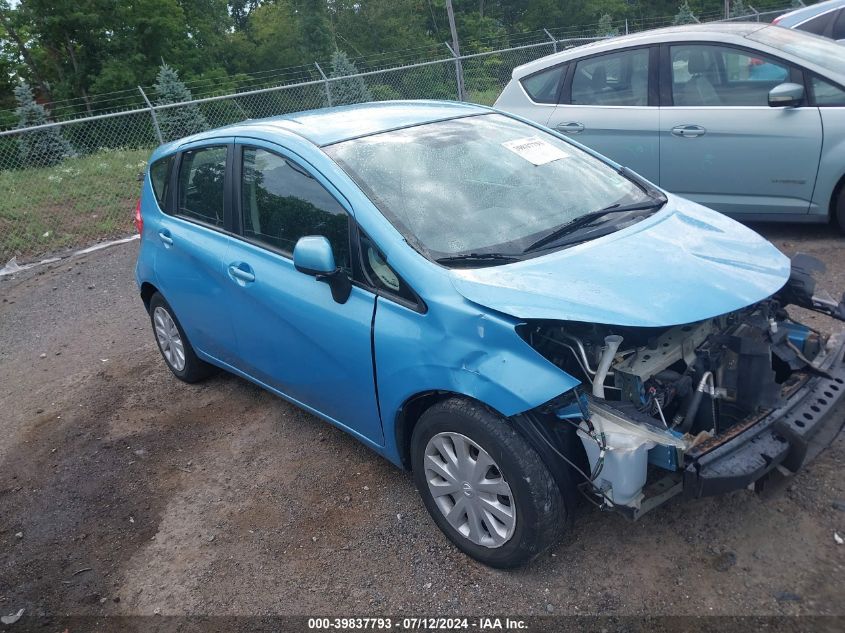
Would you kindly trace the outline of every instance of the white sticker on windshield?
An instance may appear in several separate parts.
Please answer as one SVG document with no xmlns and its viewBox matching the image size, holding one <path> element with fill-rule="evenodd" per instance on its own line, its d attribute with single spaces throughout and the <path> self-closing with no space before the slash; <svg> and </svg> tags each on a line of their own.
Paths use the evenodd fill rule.
<svg viewBox="0 0 845 633">
<path fill-rule="evenodd" d="M 561 159 L 568 158 L 569 154 L 538 137 L 532 136 L 513 140 L 502 143 L 502 146 L 537 166 L 552 162 Z"/>
</svg>

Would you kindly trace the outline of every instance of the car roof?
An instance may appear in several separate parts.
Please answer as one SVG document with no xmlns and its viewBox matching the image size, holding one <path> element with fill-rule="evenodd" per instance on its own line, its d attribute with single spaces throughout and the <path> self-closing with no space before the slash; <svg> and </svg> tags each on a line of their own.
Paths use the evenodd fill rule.
<svg viewBox="0 0 845 633">
<path fill-rule="evenodd" d="M 318 146 L 323 146 L 354 138 L 391 130 L 481 113 L 490 112 L 489 108 L 460 102 L 425 100 L 374 102 L 310 110 L 262 119 L 250 120 L 190 136 L 160 149 L 165 153 L 185 144 L 223 136 L 272 136 L 281 132 L 293 133 Z"/>
<path fill-rule="evenodd" d="M 515 78 L 520 78 L 559 62 L 563 62 L 595 53 L 614 50 L 630 46 L 645 45 L 680 39 L 694 39 L 701 36 L 717 41 L 736 42 L 761 29 L 771 27 L 767 24 L 752 22 L 722 23 L 721 21 L 701 24 L 673 26 L 606 39 L 584 45 L 572 47 L 558 53 L 541 58 L 515 68 L 512 75 Z"/>
<path fill-rule="evenodd" d="M 845 7 L 845 0 L 826 0 L 826 1 L 800 8 L 785 14 L 777 18 L 777 24 L 786 27 L 792 27 L 802 23 L 816 16 L 836 9 L 840 7 Z"/>
</svg>

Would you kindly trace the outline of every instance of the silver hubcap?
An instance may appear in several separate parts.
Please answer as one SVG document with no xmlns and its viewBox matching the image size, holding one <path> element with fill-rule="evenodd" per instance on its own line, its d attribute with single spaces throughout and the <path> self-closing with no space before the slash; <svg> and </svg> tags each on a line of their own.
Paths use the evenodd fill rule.
<svg viewBox="0 0 845 633">
<path fill-rule="evenodd" d="M 167 362 L 177 371 L 182 371 L 185 366 L 185 356 L 184 345 L 175 323 L 173 319 L 165 308 L 160 306 L 155 308 L 153 316 L 154 326 L 157 340 L 160 348 Z"/>
<path fill-rule="evenodd" d="M 488 453 L 469 438 L 457 433 L 445 432 L 432 436 L 425 448 L 424 471 L 428 487 L 438 507 L 453 528 L 475 544 L 491 548 L 501 547 L 512 537 L 516 523 L 516 513 L 512 492 L 493 459 Z"/>
</svg>

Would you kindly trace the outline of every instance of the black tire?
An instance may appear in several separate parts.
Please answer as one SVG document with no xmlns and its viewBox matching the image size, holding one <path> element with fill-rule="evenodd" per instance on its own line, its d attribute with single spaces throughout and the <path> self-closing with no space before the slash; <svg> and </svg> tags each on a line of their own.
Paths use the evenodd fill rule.
<svg viewBox="0 0 845 633">
<path fill-rule="evenodd" d="M 505 419 L 476 402 L 460 398 L 451 398 L 434 405 L 424 412 L 415 426 L 411 441 L 411 457 L 414 481 L 428 511 L 436 524 L 459 549 L 484 564 L 497 568 L 510 568 L 522 565 L 532 560 L 556 542 L 565 530 L 567 523 L 567 510 L 555 481 L 537 453 Z M 510 487 L 512 503 L 515 507 L 515 525 L 509 540 L 494 548 L 475 543 L 450 524 L 431 493 L 424 466 L 426 445 L 439 433 L 457 433 L 466 437 L 489 454 L 501 475 Z M 450 496 L 450 501 L 457 502 L 454 496 Z"/>
<path fill-rule="evenodd" d="M 845 181 L 839 187 L 835 198 L 835 202 L 832 211 L 833 221 L 841 233 L 845 234 Z"/>
<path fill-rule="evenodd" d="M 160 352 L 167 366 L 176 377 L 184 382 L 193 384 L 201 381 L 213 374 L 215 370 L 213 366 L 203 361 L 197 357 L 183 329 L 171 307 L 159 292 L 155 292 L 152 296 L 149 303 L 149 311 L 153 334 Z M 157 309 L 165 311 L 177 328 L 184 351 L 184 367 L 178 369 L 168 358 L 156 333 L 156 326 L 155 317 Z"/>
</svg>

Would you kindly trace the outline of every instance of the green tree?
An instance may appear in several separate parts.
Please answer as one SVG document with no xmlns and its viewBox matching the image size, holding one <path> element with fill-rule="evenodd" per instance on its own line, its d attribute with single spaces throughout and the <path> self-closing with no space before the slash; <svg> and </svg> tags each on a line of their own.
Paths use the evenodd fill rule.
<svg viewBox="0 0 845 633">
<path fill-rule="evenodd" d="M 695 15 L 689 5 L 688 0 L 685 0 L 679 7 L 679 9 L 673 20 L 673 25 L 679 25 L 697 23 L 698 21 Z"/>
<path fill-rule="evenodd" d="M 329 19 L 326 0 L 298 0 L 295 5 L 301 34 L 301 50 L 304 57 L 311 63 L 316 60 L 325 59 L 334 47 L 334 37 Z"/>
<path fill-rule="evenodd" d="M 729 8 L 729 17 L 733 18 L 747 16 L 753 12 L 746 6 L 743 0 L 731 0 Z"/>
<path fill-rule="evenodd" d="M 372 96 L 362 77 L 358 76 L 328 82 L 332 105 L 342 105 L 372 101 Z M 358 73 L 356 66 L 343 51 L 337 50 L 332 54 L 330 78 L 347 77 Z M 325 105 L 329 105 L 326 99 Z"/>
<path fill-rule="evenodd" d="M 604 13 L 599 20 L 596 32 L 596 37 L 614 37 L 619 35 L 619 31 L 618 27 L 613 26 L 612 16 L 608 13 Z"/>
<path fill-rule="evenodd" d="M 20 160 L 25 166 L 49 166 L 60 162 L 66 158 L 74 155 L 73 148 L 57 127 L 52 127 L 44 129 L 18 134 L 18 147 Z M 28 128 L 49 123 L 49 114 L 45 107 L 36 102 L 32 91 L 29 85 L 23 82 L 13 90 L 18 104 L 16 111 L 18 119 L 18 128 Z"/>
<path fill-rule="evenodd" d="M 157 114 L 161 131 L 165 141 L 180 138 L 206 130 L 208 126 L 205 118 L 196 104 L 189 104 L 183 106 L 158 110 Z M 154 87 L 157 93 L 156 105 L 162 105 L 187 102 L 192 100 L 192 93 L 179 78 L 177 71 L 163 62 L 160 67 Z"/>
</svg>

